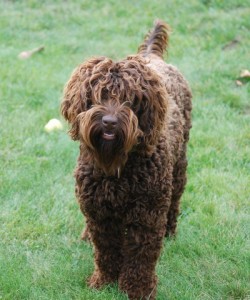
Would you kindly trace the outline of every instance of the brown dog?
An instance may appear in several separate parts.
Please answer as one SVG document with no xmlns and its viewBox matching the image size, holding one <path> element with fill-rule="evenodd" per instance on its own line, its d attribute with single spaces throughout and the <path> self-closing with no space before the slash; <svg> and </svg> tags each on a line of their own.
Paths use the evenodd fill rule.
<svg viewBox="0 0 250 300">
<path fill-rule="evenodd" d="M 130 299 L 155 299 L 157 280 L 155 269 L 165 235 L 171 235 L 175 233 L 180 198 L 184 190 L 186 179 L 186 147 L 191 126 L 191 93 L 186 81 L 176 68 L 163 62 L 163 53 L 167 46 L 169 26 L 161 21 L 157 21 L 153 29 L 146 37 L 137 54 L 117 62 L 105 57 L 93 58 L 80 65 L 73 73 L 65 88 L 61 110 L 64 117 L 71 125 L 70 134 L 73 140 L 80 140 L 80 155 L 75 173 L 76 183 L 76 194 L 82 211 L 86 218 L 88 231 L 84 236 L 90 236 L 95 249 L 95 270 L 88 282 L 90 287 L 99 288 L 104 285 L 118 280 L 119 288 L 127 293 Z"/>
</svg>

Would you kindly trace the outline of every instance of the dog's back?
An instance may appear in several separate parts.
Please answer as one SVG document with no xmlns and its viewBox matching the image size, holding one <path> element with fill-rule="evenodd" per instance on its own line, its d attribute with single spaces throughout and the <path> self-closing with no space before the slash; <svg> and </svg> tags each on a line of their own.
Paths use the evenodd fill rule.
<svg viewBox="0 0 250 300">
<path fill-rule="evenodd" d="M 184 77 L 175 66 L 165 63 L 163 59 L 164 53 L 167 49 L 169 39 L 170 27 L 163 21 L 157 20 L 152 31 L 147 34 L 143 42 L 138 49 L 138 54 L 146 58 L 148 67 L 156 72 L 160 77 L 164 85 L 169 96 L 166 100 L 168 103 L 168 111 L 166 117 L 166 134 L 170 143 L 171 153 L 174 165 L 173 176 L 173 185 L 170 209 L 169 208 L 167 219 L 167 230 L 166 235 L 170 236 L 176 234 L 177 217 L 179 213 L 179 207 L 180 199 L 185 187 L 186 181 L 186 169 L 187 165 L 186 152 L 187 143 L 189 139 L 189 133 L 191 126 L 192 95 L 188 84 Z"/>
<path fill-rule="evenodd" d="M 188 83 L 176 67 L 170 64 L 164 63 L 164 54 L 167 50 L 169 39 L 169 35 L 171 30 L 170 26 L 163 21 L 157 20 L 154 25 L 154 27 L 145 37 L 143 43 L 139 46 L 138 50 L 138 54 L 148 59 L 148 66 L 156 72 L 161 77 L 163 82 L 170 97 L 170 108 L 173 109 L 177 103 L 177 105 L 181 114 L 182 114 L 184 126 L 184 139 L 187 143 L 189 136 L 189 131 L 191 127 L 191 114 L 192 106 L 191 101 L 192 95 Z"/>
</svg>

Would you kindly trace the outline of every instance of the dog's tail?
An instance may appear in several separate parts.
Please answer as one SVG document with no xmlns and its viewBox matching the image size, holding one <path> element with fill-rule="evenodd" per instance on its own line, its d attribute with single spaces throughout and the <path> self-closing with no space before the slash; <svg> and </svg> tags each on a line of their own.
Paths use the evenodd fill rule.
<svg viewBox="0 0 250 300">
<path fill-rule="evenodd" d="M 160 20 L 156 20 L 154 26 L 154 28 L 150 31 L 148 33 L 145 37 L 144 42 L 139 46 L 138 50 L 138 54 L 139 54 L 145 57 L 149 55 L 150 54 L 154 54 L 163 59 L 163 55 L 164 53 L 167 49 L 169 37 L 170 29 L 169 25 L 165 23 L 166 22 Z"/>
</svg>

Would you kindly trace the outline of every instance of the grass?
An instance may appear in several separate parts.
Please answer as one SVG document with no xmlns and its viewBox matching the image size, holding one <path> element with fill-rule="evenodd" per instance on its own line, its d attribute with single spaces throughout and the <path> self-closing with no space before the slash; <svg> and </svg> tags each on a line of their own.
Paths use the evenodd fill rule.
<svg viewBox="0 0 250 300">
<path fill-rule="evenodd" d="M 1 1 L 0 16 L 0 76 L 0 120 L 1 124 L 0 147 L 0 203 L 1 207 L 0 220 L 1 245 L 0 250 L 0 299 L 85 299 L 119 300 L 127 299 L 115 286 L 96 291 L 87 289 L 85 281 L 93 269 L 92 246 L 81 242 L 79 238 L 83 222 L 81 214 L 74 198 L 73 170 L 78 152 L 78 144 L 72 142 L 66 134 L 66 123 L 63 131 L 47 134 L 43 128 L 50 118 L 60 118 L 59 107 L 63 87 L 74 67 L 86 58 L 95 55 L 104 55 L 118 59 L 134 52 L 155 18 L 160 18 L 169 22 L 173 29 L 167 61 L 174 64 L 185 74 L 193 90 L 193 126 L 189 148 L 188 184 L 183 198 L 178 237 L 174 240 L 166 241 L 157 269 L 159 279 L 158 300 L 187 299 L 250 299 L 249 211 L 250 185 L 250 123 L 249 84 L 239 87 L 234 83 L 242 69 L 249 69 L 250 29 L 249 22 L 250 2 L 233 0 L 143 1 L 87 1 Z M 41 45 L 45 45 L 45 51 L 25 60 L 16 58 L 21 51 L 31 49 Z M 221 49 L 236 37 L 241 41 L 227 50 Z"/>
</svg>

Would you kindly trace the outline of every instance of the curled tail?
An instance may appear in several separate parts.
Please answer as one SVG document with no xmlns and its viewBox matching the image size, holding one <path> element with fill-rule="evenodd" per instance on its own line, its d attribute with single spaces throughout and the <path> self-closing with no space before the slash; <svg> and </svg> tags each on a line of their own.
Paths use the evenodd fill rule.
<svg viewBox="0 0 250 300">
<path fill-rule="evenodd" d="M 156 20 L 154 26 L 154 28 L 150 31 L 148 33 L 145 37 L 144 42 L 139 46 L 138 50 L 138 54 L 139 54 L 145 57 L 149 55 L 150 54 L 154 54 L 158 56 L 163 59 L 163 55 L 167 48 L 168 44 L 169 35 L 170 29 L 169 25 L 164 22 L 160 20 Z"/>
</svg>

